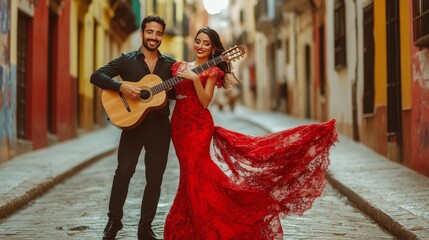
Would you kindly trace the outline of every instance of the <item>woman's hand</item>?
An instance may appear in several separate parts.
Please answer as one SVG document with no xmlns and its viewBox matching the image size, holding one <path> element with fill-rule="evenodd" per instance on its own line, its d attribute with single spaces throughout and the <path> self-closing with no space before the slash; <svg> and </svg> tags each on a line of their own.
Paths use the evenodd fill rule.
<svg viewBox="0 0 429 240">
<path fill-rule="evenodd" d="M 186 69 L 182 71 L 178 71 L 177 76 L 182 77 L 180 78 L 188 79 L 194 82 L 200 80 L 199 76 L 194 72 L 189 69 Z"/>
</svg>

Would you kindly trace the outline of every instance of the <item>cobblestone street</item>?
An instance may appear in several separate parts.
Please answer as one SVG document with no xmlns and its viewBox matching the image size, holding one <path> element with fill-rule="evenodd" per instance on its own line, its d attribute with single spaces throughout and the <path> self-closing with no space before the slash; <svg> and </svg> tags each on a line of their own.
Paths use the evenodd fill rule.
<svg viewBox="0 0 429 240">
<path fill-rule="evenodd" d="M 0 239 L 101 239 L 103 228 L 108 219 L 106 215 L 111 183 L 116 165 L 116 154 L 104 158 L 90 166 L 71 178 L 53 188 L 48 192 L 31 203 L 26 207 L 0 222 Z M 322 197 L 316 200 L 314 206 L 301 217 L 291 216 L 282 221 L 285 234 L 283 239 L 395 239 L 349 203 L 347 199 L 329 185 L 328 185 Z M 123 221 L 125 227 L 118 234 L 117 239 L 136 239 L 141 199 L 144 183 L 144 166 L 141 160 L 130 185 L 130 190 L 124 210 L 125 214 Z M 165 218 L 172 203 L 178 182 L 179 173 L 177 160 L 172 146 L 170 153 L 170 157 L 164 179 L 158 214 L 154 222 L 154 230 L 158 237 L 162 235 Z M 258 135 L 265 134 L 264 130 L 247 122 L 237 119 L 230 113 L 214 115 L 216 124 L 245 133 L 252 135 Z"/>
</svg>

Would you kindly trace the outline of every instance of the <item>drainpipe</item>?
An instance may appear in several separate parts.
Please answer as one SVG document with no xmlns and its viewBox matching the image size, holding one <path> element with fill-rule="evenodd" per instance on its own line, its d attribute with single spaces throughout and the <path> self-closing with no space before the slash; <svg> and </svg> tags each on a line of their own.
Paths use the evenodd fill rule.
<svg viewBox="0 0 429 240">
<path fill-rule="evenodd" d="M 354 78 L 352 82 L 352 122 L 353 136 L 353 140 L 358 141 L 360 141 L 359 131 L 358 120 L 358 116 L 357 95 L 357 90 L 358 68 L 358 63 L 359 65 L 358 56 L 358 12 L 357 10 L 358 8 L 356 0 L 353 0 L 355 8 L 355 38 L 356 42 L 355 44 L 356 58 Z"/>
</svg>

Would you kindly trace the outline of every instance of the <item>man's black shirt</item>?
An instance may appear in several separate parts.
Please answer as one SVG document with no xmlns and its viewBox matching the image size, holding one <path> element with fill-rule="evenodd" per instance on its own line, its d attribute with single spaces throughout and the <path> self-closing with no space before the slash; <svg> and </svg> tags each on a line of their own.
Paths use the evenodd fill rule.
<svg viewBox="0 0 429 240">
<path fill-rule="evenodd" d="M 96 71 L 91 75 L 90 82 L 95 85 L 103 89 L 118 91 L 122 83 L 113 79 L 114 77 L 119 76 L 124 81 L 138 82 L 145 76 L 151 73 L 147 65 L 144 61 L 145 56 L 143 54 L 140 47 L 138 50 L 124 53 Z M 158 60 L 155 66 L 153 74 L 157 75 L 164 81 L 171 78 L 172 72 L 170 69 L 173 63 L 177 61 L 173 58 L 163 54 L 158 51 Z M 148 116 L 164 115 L 168 116 L 170 112 L 168 104 L 166 106 L 158 110 L 149 113 Z M 170 90 L 167 94 L 170 99 L 174 99 L 174 91 Z"/>
</svg>

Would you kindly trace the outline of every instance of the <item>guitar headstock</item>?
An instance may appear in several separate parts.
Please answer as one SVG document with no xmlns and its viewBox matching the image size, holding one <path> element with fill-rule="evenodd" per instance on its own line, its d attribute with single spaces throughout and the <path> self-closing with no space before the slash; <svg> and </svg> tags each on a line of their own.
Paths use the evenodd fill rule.
<svg viewBox="0 0 429 240">
<path fill-rule="evenodd" d="M 229 49 L 224 51 L 221 55 L 222 60 L 226 62 L 234 61 L 238 60 L 245 54 L 246 50 L 244 46 L 240 45 L 229 48 Z"/>
</svg>

